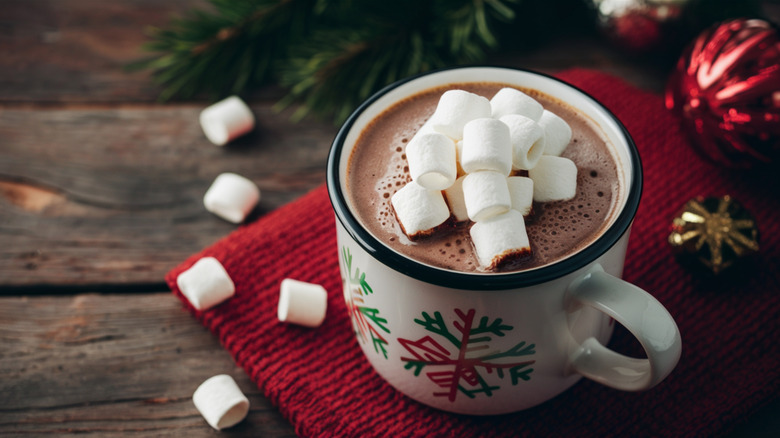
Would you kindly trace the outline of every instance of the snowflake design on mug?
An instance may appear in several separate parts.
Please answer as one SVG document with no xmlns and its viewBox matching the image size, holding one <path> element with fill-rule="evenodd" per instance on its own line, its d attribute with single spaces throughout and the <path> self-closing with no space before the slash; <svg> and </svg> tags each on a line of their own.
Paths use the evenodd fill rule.
<svg viewBox="0 0 780 438">
<path fill-rule="evenodd" d="M 373 294 L 373 290 L 367 281 L 365 272 L 361 273 L 360 269 L 356 267 L 353 272 L 351 251 L 343 245 L 342 250 L 342 258 L 345 268 L 342 272 L 346 272 L 346 278 L 343 279 L 345 299 L 348 312 L 358 338 L 363 344 L 370 339 L 376 352 L 382 354 L 386 360 L 388 356 L 386 347 L 388 342 L 382 333 L 390 334 L 386 319 L 380 316 L 380 311 L 376 308 L 367 306 L 364 299 L 368 295 Z"/>
<path fill-rule="evenodd" d="M 474 398 L 481 393 L 489 397 L 501 386 L 491 385 L 484 379 L 484 373 L 490 374 L 494 371 L 501 380 L 508 374 L 512 385 L 516 385 L 521 381 L 530 380 L 535 360 L 516 361 L 511 359 L 535 354 L 535 344 L 528 344 L 522 341 L 506 351 L 496 351 L 491 349 L 492 337 L 502 337 L 514 328 L 503 323 L 501 318 L 490 319 L 486 315 L 475 322 L 475 308 L 465 312 L 460 309 L 454 309 L 457 319 L 448 326 L 440 312 L 436 311 L 432 316 L 426 312 L 422 312 L 422 319 L 414 319 L 415 322 L 436 336 L 427 335 L 415 341 L 398 337 L 399 343 L 410 353 L 412 357 L 400 357 L 406 369 L 412 369 L 416 377 L 425 369 L 427 378 L 443 390 L 432 394 L 437 397 L 445 397 L 453 403 L 460 392 L 470 398 Z M 445 345 L 439 343 L 438 337 Z"/>
</svg>

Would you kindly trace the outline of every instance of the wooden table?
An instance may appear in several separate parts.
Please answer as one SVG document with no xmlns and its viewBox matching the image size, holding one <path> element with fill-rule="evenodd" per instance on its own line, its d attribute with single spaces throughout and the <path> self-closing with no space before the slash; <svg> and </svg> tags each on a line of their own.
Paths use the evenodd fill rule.
<svg viewBox="0 0 780 438">
<path fill-rule="evenodd" d="M 324 182 L 326 156 L 337 127 L 313 121 L 291 123 L 288 113 L 277 114 L 271 108 L 284 91 L 271 87 L 256 92 L 248 99 L 259 123 L 255 132 L 222 149 L 207 142 L 198 124 L 198 114 L 208 101 L 155 104 L 158 91 L 146 73 L 125 73 L 124 65 L 143 56 L 144 27 L 166 24 L 171 14 L 190 9 L 194 2 L 182 0 L 3 0 L 0 4 L 0 436 L 30 436 L 81 433 L 96 436 L 215 436 L 191 403 L 192 392 L 205 378 L 222 373 L 233 375 L 253 406 L 246 421 L 224 433 L 228 436 L 295 436 L 293 429 L 221 347 L 217 339 L 185 311 L 163 281 L 164 274 L 187 257 L 231 232 L 236 227 L 204 211 L 201 197 L 217 174 L 232 170 L 255 181 L 264 194 L 256 215 L 263 215 Z M 660 93 L 669 68 L 648 58 L 632 59 L 593 37 L 556 39 L 534 51 L 496 55 L 489 62 L 553 72 L 572 66 L 589 67 L 614 73 L 641 87 Z M 749 421 L 742 432 L 756 430 L 768 422 L 767 415 Z"/>
</svg>

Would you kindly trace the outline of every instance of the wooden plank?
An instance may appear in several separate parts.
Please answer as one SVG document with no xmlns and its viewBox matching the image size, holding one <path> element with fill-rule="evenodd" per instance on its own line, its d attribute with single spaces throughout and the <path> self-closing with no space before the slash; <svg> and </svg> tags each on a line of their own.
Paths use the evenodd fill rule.
<svg viewBox="0 0 780 438">
<path fill-rule="evenodd" d="M 187 257 L 237 228 L 204 210 L 202 196 L 218 173 L 229 171 L 238 173 L 256 182 L 262 191 L 262 200 L 251 220 L 294 199 L 324 182 L 326 157 L 337 128 L 329 124 L 312 122 L 291 124 L 288 114 L 275 114 L 270 104 L 260 103 L 252 107 L 258 121 L 256 131 L 226 147 L 216 147 L 206 140 L 198 124 L 199 106 L 86 107 L 79 109 L 14 110 L 0 109 L 0 222 L 0 291 L 14 291 L 14 287 L 48 285 L 102 285 L 150 283 L 161 285 L 165 272 Z"/>
<path fill-rule="evenodd" d="M 238 368 L 216 338 L 195 320 L 171 293 L 119 295 L 84 294 L 58 297 L 0 297 L 0 406 L 0 437 L 77 433 L 89 436 L 112 437 L 116 436 L 213 437 L 215 433 L 202 418 L 191 401 L 192 392 L 206 379 L 217 374 L 230 374 L 250 400 L 250 413 L 243 423 L 226 431 L 228 436 L 252 437 L 261 436 L 276 437 L 295 436 L 293 428 L 264 397 L 242 369 Z"/>
<path fill-rule="evenodd" d="M 145 29 L 150 26 L 164 26 L 172 16 L 181 14 L 191 8 L 205 5 L 205 1 L 179 0 L 131 0 L 115 1 L 93 0 L 3 0 L 0 18 L 0 54 L 0 101 L 42 102 L 63 101 L 147 101 L 156 99 L 159 91 L 150 81 L 147 72 L 128 73 L 124 68 L 128 63 L 146 56 L 139 47 L 147 40 Z"/>
</svg>

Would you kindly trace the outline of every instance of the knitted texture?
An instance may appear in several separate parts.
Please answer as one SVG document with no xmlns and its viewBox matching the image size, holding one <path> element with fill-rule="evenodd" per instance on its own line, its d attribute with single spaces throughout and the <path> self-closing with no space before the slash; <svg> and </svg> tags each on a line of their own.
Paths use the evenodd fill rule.
<svg viewBox="0 0 780 438">
<path fill-rule="evenodd" d="M 643 198 L 633 226 L 623 278 L 652 293 L 669 310 L 680 328 L 684 348 L 679 365 L 665 381 L 649 391 L 633 393 L 614 390 L 584 379 L 563 394 L 537 407 L 513 414 L 479 417 L 446 413 L 416 403 L 391 388 L 371 369 L 355 340 L 342 296 L 333 214 L 324 186 L 240 229 L 182 263 L 166 276 L 167 283 L 193 315 L 215 334 L 263 392 L 303 436 L 371 437 L 376 436 L 718 436 L 728 433 L 747 416 L 774 399 L 780 389 L 780 362 L 778 322 L 780 311 L 780 201 L 775 193 L 777 179 L 764 174 L 725 171 L 703 160 L 688 145 L 675 120 L 663 107 L 662 97 L 639 90 L 612 76 L 575 68 L 557 76 L 589 93 L 617 115 L 635 140 L 642 158 L 645 177 Z M 714 280 L 674 260 L 667 242 L 671 220 L 686 201 L 695 196 L 720 196 L 728 193 L 754 214 L 761 232 L 761 252 L 747 267 Z M 176 286 L 176 276 L 204 255 L 220 259 L 236 285 L 236 296 L 216 307 L 199 313 L 189 305 Z M 276 309 L 280 282 L 287 277 L 320 284 L 328 290 L 328 312 L 324 324 L 315 330 L 277 322 Z M 639 355 L 638 342 L 619 326 L 609 346 L 627 354 Z"/>
</svg>

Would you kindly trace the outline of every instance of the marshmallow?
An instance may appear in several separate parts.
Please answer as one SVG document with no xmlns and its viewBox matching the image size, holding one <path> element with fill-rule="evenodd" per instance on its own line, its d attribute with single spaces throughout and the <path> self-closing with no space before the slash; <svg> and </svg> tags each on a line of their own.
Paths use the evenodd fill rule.
<svg viewBox="0 0 780 438">
<path fill-rule="evenodd" d="M 193 394 L 192 399 L 194 404 L 209 425 L 218 430 L 231 427 L 240 422 L 246 417 L 249 410 L 249 402 L 231 376 L 223 374 L 211 377 L 202 383 Z"/>
<path fill-rule="evenodd" d="M 560 156 L 568 145 L 572 137 L 572 130 L 568 123 L 552 112 L 545 110 L 538 122 L 545 132 L 545 142 L 544 155 Z"/>
<path fill-rule="evenodd" d="M 505 261 L 529 255 L 531 250 L 522 214 L 514 209 L 507 212 L 476 223 L 470 228 L 470 235 L 473 242 L 478 260 L 482 268 L 492 270 Z"/>
<path fill-rule="evenodd" d="M 545 136 L 544 131 L 540 125 L 529 118 L 524 116 L 511 114 L 502 117 L 499 119 L 509 127 L 513 153 L 513 168 L 528 170 L 534 167 L 543 153 L 545 148 Z"/>
<path fill-rule="evenodd" d="M 511 200 L 507 184 L 507 180 L 506 176 L 494 171 L 481 171 L 466 175 L 463 180 L 463 194 L 468 216 L 473 221 L 477 222 L 508 211 L 511 207 Z"/>
<path fill-rule="evenodd" d="M 485 170 L 496 171 L 508 177 L 512 167 L 512 147 L 510 134 L 508 126 L 499 120 L 488 118 L 481 118 L 468 122 L 465 126 L 463 132 L 463 148 L 460 164 L 465 172 L 470 173 Z"/>
<path fill-rule="evenodd" d="M 455 142 L 456 150 L 456 160 L 457 176 L 460 177 L 466 174 L 466 172 L 462 169 L 461 162 L 462 153 L 463 145 L 463 140 L 459 140 Z"/>
<path fill-rule="evenodd" d="M 534 201 L 541 202 L 561 201 L 571 199 L 576 195 L 577 181 L 577 169 L 575 163 L 566 158 L 544 155 L 533 169 L 529 170 L 529 176 L 533 181 L 533 195 Z"/>
<path fill-rule="evenodd" d="M 224 219 L 233 223 L 241 223 L 256 205 L 260 198 L 260 192 L 257 186 L 250 180 L 234 173 L 221 173 L 214 181 L 204 196 L 203 202 L 206 209 L 210 212 Z"/>
<path fill-rule="evenodd" d="M 541 117 L 544 110 L 542 104 L 526 94 L 518 90 L 511 88 L 503 88 L 497 92 L 490 101 L 492 117 L 497 119 L 510 114 L 522 115 L 536 121 Z"/>
<path fill-rule="evenodd" d="M 288 322 L 308 327 L 318 327 L 323 321 L 325 317 L 327 308 L 327 291 L 321 285 L 304 282 L 287 278 L 281 282 L 278 309 L 278 319 L 282 322 Z"/>
<path fill-rule="evenodd" d="M 464 222 L 469 220 L 463 193 L 463 181 L 465 177 L 460 177 L 455 181 L 456 182 L 444 191 L 444 196 L 448 205 L 452 215 L 457 222 Z"/>
<path fill-rule="evenodd" d="M 456 147 L 454 142 L 443 134 L 434 133 L 432 134 L 416 135 L 406 147 L 406 154 L 409 167 L 409 172 L 413 180 L 423 187 L 433 190 L 442 190 L 452 185 L 456 178 L 457 171 L 456 160 Z"/>
<path fill-rule="evenodd" d="M 214 306 L 233 296 L 235 292 L 235 285 L 221 263 L 213 257 L 204 257 L 199 260 L 188 269 L 177 276 L 177 284 L 179 289 L 196 310 L 205 310 Z"/>
<path fill-rule="evenodd" d="M 391 199 L 391 203 L 395 211 L 396 216 L 401 227 L 405 234 L 411 239 L 431 234 L 434 229 L 449 219 L 450 213 L 441 191 L 426 189 L 415 182 L 411 181 L 393 195 Z"/>
<path fill-rule="evenodd" d="M 410 141 L 410 143 L 415 141 L 416 138 L 426 134 L 431 134 L 436 133 L 438 132 L 433 129 L 432 123 L 430 117 L 418 130 L 414 135 Z"/>
<path fill-rule="evenodd" d="M 222 146 L 240 136 L 249 132 L 254 128 L 255 122 L 254 116 L 248 106 L 238 96 L 232 96 L 213 104 L 201 111 L 199 119 L 201 126 L 207 138 L 213 143 L 219 146 Z"/>
<path fill-rule="evenodd" d="M 507 183 L 511 201 L 511 208 L 521 213 L 524 217 L 529 215 L 531 213 L 533 201 L 533 191 L 534 183 L 532 179 L 525 177 L 507 177 Z"/>
<path fill-rule="evenodd" d="M 430 120 L 433 127 L 437 132 L 444 134 L 454 140 L 460 140 L 463 135 L 463 131 L 465 124 L 472 120 L 479 118 L 491 117 L 491 109 L 490 102 L 487 98 L 462 90 L 449 90 L 442 94 L 435 111 Z"/>
</svg>

